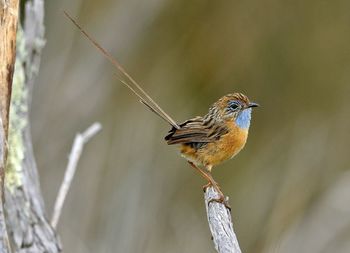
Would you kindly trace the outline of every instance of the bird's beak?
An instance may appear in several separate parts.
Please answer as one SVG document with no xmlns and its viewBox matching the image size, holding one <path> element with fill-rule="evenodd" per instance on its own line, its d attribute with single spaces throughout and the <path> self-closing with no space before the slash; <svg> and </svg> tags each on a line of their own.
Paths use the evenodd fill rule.
<svg viewBox="0 0 350 253">
<path fill-rule="evenodd" d="M 248 108 L 259 107 L 259 104 L 252 102 L 250 104 L 249 102 Z"/>
</svg>

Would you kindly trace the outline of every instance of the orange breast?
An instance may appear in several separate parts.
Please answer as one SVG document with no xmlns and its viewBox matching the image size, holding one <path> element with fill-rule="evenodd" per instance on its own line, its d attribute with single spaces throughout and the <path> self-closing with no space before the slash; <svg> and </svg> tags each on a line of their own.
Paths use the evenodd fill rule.
<svg viewBox="0 0 350 253">
<path fill-rule="evenodd" d="M 187 145 L 182 145 L 181 150 L 182 155 L 187 159 L 199 165 L 202 165 L 208 167 L 214 166 L 222 162 L 231 158 L 237 154 L 244 146 L 246 142 L 248 134 L 248 130 L 244 130 L 236 126 L 236 124 L 232 121 L 228 122 L 229 132 L 216 141 L 208 144 L 199 149 L 194 149 Z"/>
</svg>

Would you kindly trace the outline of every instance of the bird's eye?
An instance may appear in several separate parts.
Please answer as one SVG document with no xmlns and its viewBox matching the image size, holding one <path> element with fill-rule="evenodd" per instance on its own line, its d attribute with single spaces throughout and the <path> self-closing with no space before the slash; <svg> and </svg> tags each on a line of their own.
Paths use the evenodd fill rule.
<svg viewBox="0 0 350 253">
<path fill-rule="evenodd" d="M 232 112 L 233 111 L 237 110 L 240 106 L 238 102 L 236 101 L 232 101 L 230 102 L 229 103 L 229 108 Z"/>
</svg>

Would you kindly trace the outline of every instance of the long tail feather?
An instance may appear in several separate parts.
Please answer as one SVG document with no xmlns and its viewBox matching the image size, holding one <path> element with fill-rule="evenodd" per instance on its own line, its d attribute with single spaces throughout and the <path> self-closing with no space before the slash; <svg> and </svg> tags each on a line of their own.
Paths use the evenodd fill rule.
<svg viewBox="0 0 350 253">
<path fill-rule="evenodd" d="M 135 80 L 130 76 L 119 62 L 114 58 L 92 37 L 78 24 L 76 20 L 69 15 L 66 11 L 63 11 L 65 15 L 79 30 L 106 58 L 125 76 L 127 80 L 128 80 L 136 87 L 134 88 L 126 81 L 118 75 L 117 76 L 120 81 L 128 88 L 139 98 L 141 103 L 145 105 L 149 109 L 164 120 L 177 129 L 180 128 L 176 122 L 153 100 Z M 137 92 L 139 91 L 142 95 Z"/>
</svg>

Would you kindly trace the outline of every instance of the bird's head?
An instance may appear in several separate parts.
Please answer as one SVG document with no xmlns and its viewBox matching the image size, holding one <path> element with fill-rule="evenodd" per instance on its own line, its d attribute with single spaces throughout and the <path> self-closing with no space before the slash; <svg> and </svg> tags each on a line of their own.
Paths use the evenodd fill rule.
<svg viewBox="0 0 350 253">
<path fill-rule="evenodd" d="M 235 93 L 229 94 L 221 98 L 213 105 L 212 109 L 216 110 L 217 114 L 220 118 L 225 120 L 230 119 L 234 119 L 237 126 L 243 129 L 248 129 L 250 125 L 251 115 L 252 108 L 260 106 L 258 104 L 250 101 L 247 96 L 241 93 Z"/>
</svg>

